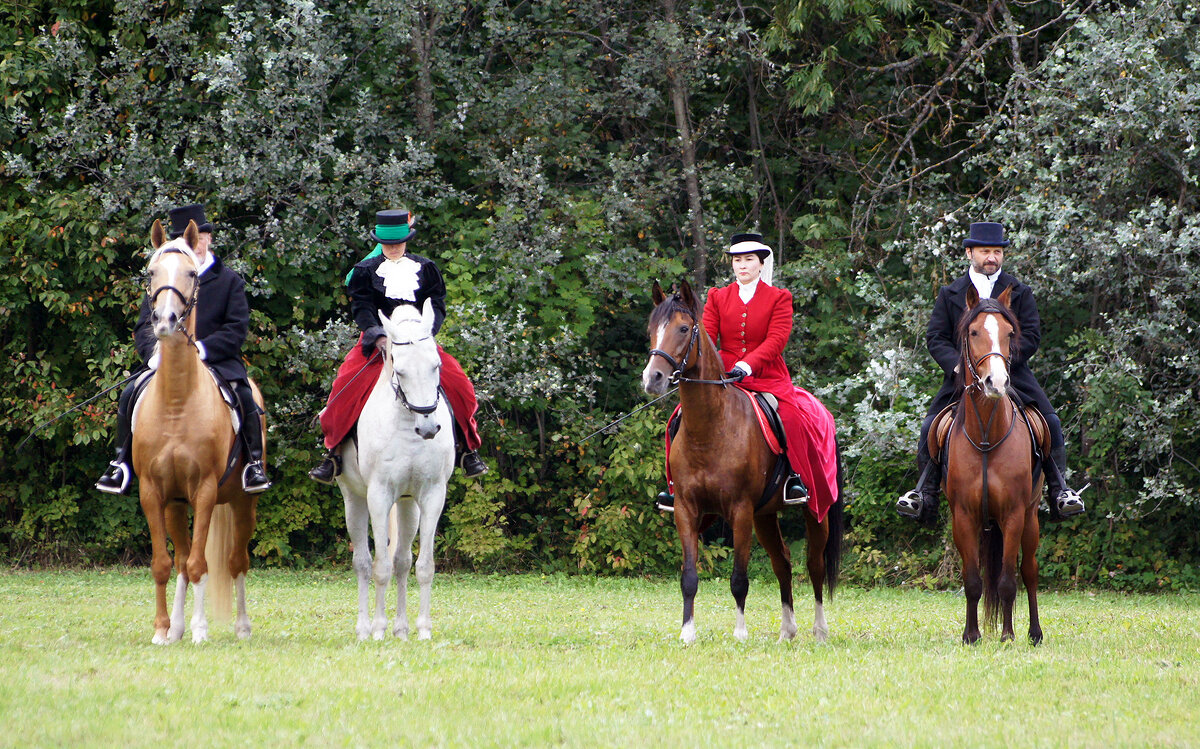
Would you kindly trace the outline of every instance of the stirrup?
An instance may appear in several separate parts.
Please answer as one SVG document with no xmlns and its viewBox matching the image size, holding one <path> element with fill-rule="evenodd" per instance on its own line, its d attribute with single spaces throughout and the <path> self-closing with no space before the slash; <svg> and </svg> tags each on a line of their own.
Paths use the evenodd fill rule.
<svg viewBox="0 0 1200 749">
<path fill-rule="evenodd" d="M 249 494 L 255 494 L 264 492 L 271 487 L 272 483 L 267 476 L 263 467 L 261 461 L 254 461 L 245 466 L 242 473 L 242 481 L 243 491 Z M 250 475 L 253 470 L 257 474 L 253 479 Z"/>
<path fill-rule="evenodd" d="M 308 476 L 319 483 L 330 485 L 335 485 L 335 479 L 342 471 L 341 459 L 339 455 L 331 452 L 325 456 L 320 464 L 309 471 Z"/>
<path fill-rule="evenodd" d="M 95 488 L 103 492 L 118 495 L 124 495 L 128 489 L 131 478 L 129 468 L 122 462 L 114 460 L 109 462 L 109 469 L 95 484 Z"/>
<path fill-rule="evenodd" d="M 896 511 L 902 516 L 915 519 L 919 518 L 923 503 L 922 497 L 914 490 L 906 493 L 899 498 L 896 504 Z"/>
<path fill-rule="evenodd" d="M 675 511 L 674 504 L 674 495 L 667 491 L 663 491 L 656 496 L 655 503 L 656 508 L 661 511 L 672 513 Z"/>
<path fill-rule="evenodd" d="M 1086 510 L 1085 505 L 1078 492 L 1069 488 L 1065 488 L 1056 496 L 1055 503 L 1059 514 L 1064 518 L 1071 517 L 1082 513 Z"/>
<path fill-rule="evenodd" d="M 783 504 L 791 506 L 807 506 L 809 497 L 809 490 L 798 475 L 792 474 L 785 483 L 783 497 Z M 796 496 L 791 496 L 794 491 Z"/>
</svg>

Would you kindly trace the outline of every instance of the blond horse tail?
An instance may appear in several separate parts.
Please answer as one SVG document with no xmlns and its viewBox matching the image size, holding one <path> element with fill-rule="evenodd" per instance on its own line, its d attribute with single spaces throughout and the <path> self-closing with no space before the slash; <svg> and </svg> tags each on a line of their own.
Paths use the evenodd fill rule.
<svg viewBox="0 0 1200 749">
<path fill-rule="evenodd" d="M 229 504 L 218 504 L 213 508 L 205 550 L 205 556 L 208 567 L 208 578 L 206 596 L 211 602 L 212 619 L 219 622 L 228 622 L 232 620 L 232 596 L 233 580 L 230 570 L 229 560 L 233 547 L 235 527 L 234 514 Z"/>
</svg>

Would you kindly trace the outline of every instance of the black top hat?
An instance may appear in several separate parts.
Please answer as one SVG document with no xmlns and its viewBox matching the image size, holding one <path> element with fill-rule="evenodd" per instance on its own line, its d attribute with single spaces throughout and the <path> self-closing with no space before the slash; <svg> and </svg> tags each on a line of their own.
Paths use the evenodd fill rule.
<svg viewBox="0 0 1200 749">
<path fill-rule="evenodd" d="M 732 236 L 730 240 L 730 245 L 724 254 L 735 255 L 751 253 L 757 254 L 762 261 L 772 254 L 771 248 L 764 243 L 762 234 L 756 233 L 740 233 Z"/>
<path fill-rule="evenodd" d="M 1006 247 L 1010 245 L 1009 241 L 1005 239 L 1005 232 L 1003 227 L 1000 223 L 990 222 L 977 222 L 970 225 L 969 237 L 963 241 L 963 248 L 969 248 L 978 246 L 999 247 Z"/>
<path fill-rule="evenodd" d="M 405 210 L 397 210 L 393 209 L 376 212 L 376 226 L 369 236 L 372 240 L 381 244 L 397 244 L 406 242 L 416 235 L 416 230 L 409 225 L 409 212 Z"/>
<path fill-rule="evenodd" d="M 171 227 L 169 238 L 174 239 L 183 235 L 190 221 L 195 221 L 199 231 L 211 233 L 214 225 L 206 220 L 203 204 L 196 203 L 173 208 L 168 211 Z"/>
</svg>

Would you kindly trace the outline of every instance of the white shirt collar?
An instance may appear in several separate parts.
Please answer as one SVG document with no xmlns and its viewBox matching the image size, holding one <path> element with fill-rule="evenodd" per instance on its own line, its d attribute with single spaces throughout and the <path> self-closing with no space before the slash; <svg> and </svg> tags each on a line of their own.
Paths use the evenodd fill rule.
<svg viewBox="0 0 1200 749">
<path fill-rule="evenodd" d="M 756 278 L 755 280 L 747 284 L 738 283 L 738 294 L 743 303 L 748 303 L 753 297 L 757 289 L 760 279 Z"/>
<path fill-rule="evenodd" d="M 206 254 L 203 262 L 202 262 L 197 274 L 198 276 L 202 275 L 215 264 L 215 255 L 210 249 Z"/>
<path fill-rule="evenodd" d="M 968 274 L 980 297 L 981 298 L 991 297 L 994 286 L 1001 272 L 1000 268 L 993 274 L 987 275 L 977 272 L 972 265 L 968 270 Z"/>
</svg>

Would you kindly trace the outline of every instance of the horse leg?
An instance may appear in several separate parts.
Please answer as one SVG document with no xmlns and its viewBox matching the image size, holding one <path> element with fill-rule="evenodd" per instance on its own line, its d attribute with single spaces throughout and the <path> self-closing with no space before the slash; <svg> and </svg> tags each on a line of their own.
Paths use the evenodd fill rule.
<svg viewBox="0 0 1200 749">
<path fill-rule="evenodd" d="M 748 632 L 745 621 L 744 610 L 749 586 L 748 573 L 748 565 L 753 543 L 753 509 L 749 502 L 744 502 L 737 506 L 734 511 L 731 525 L 733 529 L 734 543 L 734 563 L 730 581 L 730 588 L 736 604 L 736 622 L 733 635 L 736 639 L 745 642 L 748 638 Z"/>
<path fill-rule="evenodd" d="M 193 616 L 191 622 L 193 644 L 204 642 L 208 640 L 208 626 L 205 608 L 205 595 L 208 576 L 208 568 L 205 552 L 213 509 L 216 503 L 216 482 L 215 477 L 201 484 L 193 498 L 193 532 L 192 545 L 187 562 L 188 579 L 194 586 Z"/>
<path fill-rule="evenodd" d="M 164 512 L 168 533 L 174 545 L 177 573 L 176 588 L 170 620 L 170 628 L 167 634 L 167 641 L 172 643 L 181 640 L 185 629 L 185 608 L 187 588 L 189 580 L 187 572 L 187 559 L 190 553 L 191 547 L 186 503 L 173 501 L 167 504 Z"/>
<path fill-rule="evenodd" d="M 813 636 L 818 643 L 825 643 L 828 638 L 828 629 L 823 606 L 823 586 L 826 575 L 825 548 L 829 540 L 829 521 L 818 522 L 811 512 L 805 511 L 807 543 L 807 567 L 814 593 L 814 615 Z"/>
<path fill-rule="evenodd" d="M 1000 640 L 1006 642 L 1014 639 L 1013 610 L 1017 589 L 1016 571 L 1017 559 L 1023 534 L 1023 516 L 1018 514 L 1009 520 L 1004 530 L 1003 543 L 1003 554 L 998 585 L 998 589 L 1003 615 L 1003 622 Z"/>
<path fill-rule="evenodd" d="M 166 585 L 169 579 L 172 565 L 166 544 L 165 516 L 160 497 L 149 480 L 143 478 L 140 488 L 140 502 L 145 516 L 147 520 L 152 541 L 152 552 L 151 571 L 155 586 L 156 614 L 154 624 L 155 633 L 152 640 L 154 644 L 168 644 L 170 619 L 168 615 L 166 601 Z"/>
<path fill-rule="evenodd" d="M 980 530 L 974 520 L 958 507 L 954 507 L 952 526 L 954 541 L 962 559 L 964 591 L 966 599 L 966 622 L 962 636 L 962 641 L 967 644 L 975 644 L 980 638 L 978 619 L 978 606 L 983 590 L 979 556 L 980 546 Z"/>
<path fill-rule="evenodd" d="M 359 640 L 367 640 L 371 634 L 371 626 L 368 610 L 372 559 L 369 544 L 369 528 L 370 516 L 365 498 L 350 491 L 342 483 L 346 523 L 352 549 L 352 566 L 355 572 L 358 584 L 358 613 L 355 631 Z"/>
<path fill-rule="evenodd" d="M 793 603 L 792 572 L 790 552 L 783 539 L 777 515 L 755 515 L 755 530 L 759 541 L 768 554 L 780 587 L 780 594 L 782 606 L 779 642 L 795 639 L 798 629 L 795 622 Z"/>
<path fill-rule="evenodd" d="M 246 607 L 245 580 L 249 567 L 248 546 L 256 525 L 256 516 L 257 494 L 249 494 L 231 503 L 234 519 L 234 540 L 229 559 L 229 571 L 235 582 L 237 605 L 237 613 L 234 625 L 235 633 L 239 639 L 248 639 L 251 635 L 251 624 Z"/>
<path fill-rule="evenodd" d="M 393 560 L 397 592 L 397 609 L 392 631 L 393 635 L 407 640 L 409 629 L 407 611 L 407 593 L 408 581 L 413 562 L 412 547 L 417 530 L 421 511 L 414 500 L 400 500 L 394 505 L 398 523 L 396 543 Z"/>
<path fill-rule="evenodd" d="M 435 569 L 434 551 L 437 526 L 444 506 L 446 485 L 443 480 L 428 488 L 419 499 L 420 548 L 416 564 L 416 577 L 420 588 L 417 624 L 418 640 L 430 639 L 432 634 L 431 604 L 432 586 Z"/>
<path fill-rule="evenodd" d="M 1021 573 L 1027 593 L 1030 620 L 1029 629 L 1029 638 L 1034 645 L 1041 644 L 1043 637 L 1038 613 L 1037 598 L 1038 574 L 1038 564 L 1036 553 L 1039 542 L 1039 528 L 1037 514 L 1037 503 L 1033 503 L 1027 513 L 1022 538 L 1022 550 Z"/>
<path fill-rule="evenodd" d="M 388 544 L 389 516 L 394 499 L 391 495 L 391 490 L 385 483 L 373 482 L 368 489 L 367 505 L 369 510 L 374 542 L 374 555 L 373 576 L 375 587 L 375 609 L 371 624 L 371 636 L 377 640 L 382 640 L 385 636 L 387 628 L 386 613 L 386 598 L 393 572 L 393 559 L 387 552 Z"/>
<path fill-rule="evenodd" d="M 694 601 L 698 588 L 697 560 L 698 556 L 698 519 L 693 509 L 683 507 L 677 499 L 674 517 L 682 549 L 681 582 L 681 590 L 683 598 L 683 621 L 679 637 L 686 644 L 690 644 L 696 640 L 696 631 L 694 619 Z"/>
</svg>

